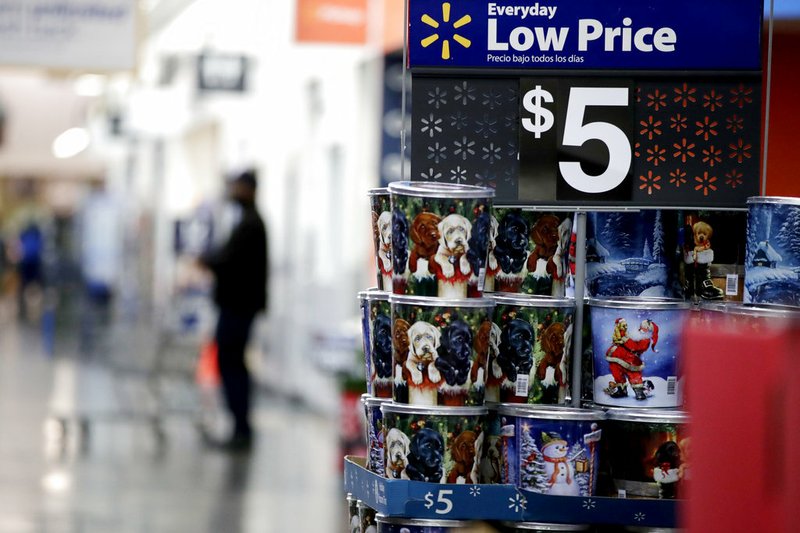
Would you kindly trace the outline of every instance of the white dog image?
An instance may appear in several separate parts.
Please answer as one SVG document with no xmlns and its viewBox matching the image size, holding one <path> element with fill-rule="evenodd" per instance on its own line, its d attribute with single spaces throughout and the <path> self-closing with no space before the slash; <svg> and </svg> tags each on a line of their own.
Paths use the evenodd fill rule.
<svg viewBox="0 0 800 533">
<path fill-rule="evenodd" d="M 499 225 L 497 219 L 493 216 L 491 216 L 489 230 L 489 242 L 487 260 L 487 273 L 485 278 L 483 290 L 490 292 L 494 291 L 495 279 L 495 275 L 491 273 L 498 271 L 498 263 L 494 251 L 496 247 L 496 240 L 498 233 L 498 229 Z"/>
<path fill-rule="evenodd" d="M 397 428 L 392 428 L 387 433 L 385 442 L 386 450 L 386 476 L 390 479 L 400 479 L 408 463 L 407 457 L 410 452 L 410 438 Z"/>
<path fill-rule="evenodd" d="M 568 256 L 567 258 L 572 231 L 572 220 L 567 218 L 558 226 L 559 240 L 558 245 L 552 259 L 556 267 L 556 274 L 553 279 L 552 290 L 551 296 L 558 296 L 562 295 L 566 279 L 566 273 L 568 269 Z"/>
<path fill-rule="evenodd" d="M 491 326 L 489 340 L 489 354 L 488 358 L 489 364 L 489 372 L 492 379 L 487 380 L 487 384 L 485 394 L 486 401 L 500 402 L 500 386 L 503 376 L 503 371 L 497 360 L 499 353 L 499 348 L 501 341 L 502 330 L 498 325 L 493 322 Z"/>
<path fill-rule="evenodd" d="M 457 262 L 462 275 L 468 275 L 471 271 L 466 255 L 469 248 L 468 241 L 471 235 L 471 229 L 472 225 L 469 220 L 459 214 L 450 214 L 439 223 L 438 227 L 440 234 L 439 247 L 435 256 L 435 260 L 441 268 L 443 275 L 447 278 L 452 278 L 455 274 L 455 267 Z"/>
<path fill-rule="evenodd" d="M 391 256 L 392 236 L 392 219 L 390 211 L 383 211 L 379 217 L 377 223 L 379 238 L 378 255 L 380 263 L 379 268 L 384 280 L 384 287 L 386 287 L 387 276 L 391 283 L 392 271 L 392 260 Z"/>
<path fill-rule="evenodd" d="M 423 381 L 423 372 L 426 371 L 431 383 L 438 383 L 441 379 L 441 375 L 433 363 L 438 356 L 438 349 L 440 345 L 441 333 L 439 329 L 427 322 L 420 321 L 413 324 L 408 330 L 409 346 L 409 354 L 406 362 L 406 366 L 410 373 L 414 385 L 420 385 Z"/>
</svg>

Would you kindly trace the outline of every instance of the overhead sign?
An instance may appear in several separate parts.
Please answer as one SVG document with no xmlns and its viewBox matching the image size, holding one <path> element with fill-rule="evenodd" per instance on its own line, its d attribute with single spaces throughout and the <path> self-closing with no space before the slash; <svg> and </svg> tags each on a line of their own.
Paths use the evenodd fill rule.
<svg viewBox="0 0 800 533">
<path fill-rule="evenodd" d="M 611 2 L 579 2 L 567 0 L 475 0 L 452 2 L 437 0 L 409 0 L 409 67 L 624 69 L 682 69 L 751 70 L 760 68 L 763 1 L 759 0 L 618 0 Z"/>
<path fill-rule="evenodd" d="M 367 0 L 298 0 L 296 8 L 296 38 L 297 42 L 320 43 L 365 44 L 367 37 Z"/>
</svg>

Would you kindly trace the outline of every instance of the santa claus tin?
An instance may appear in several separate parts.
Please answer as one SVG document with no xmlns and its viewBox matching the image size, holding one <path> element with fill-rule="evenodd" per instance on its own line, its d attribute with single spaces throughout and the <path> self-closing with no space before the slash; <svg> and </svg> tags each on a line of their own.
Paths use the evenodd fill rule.
<svg viewBox="0 0 800 533">
<path fill-rule="evenodd" d="M 469 526 L 469 522 L 464 521 L 444 520 L 433 520 L 393 517 L 386 517 L 382 515 L 377 515 L 378 533 L 448 533 L 455 530 L 464 529 Z"/>
<path fill-rule="evenodd" d="M 382 476 L 385 476 L 384 432 L 383 417 L 381 409 L 381 405 L 392 400 L 385 398 L 376 398 L 366 394 L 360 397 L 365 409 L 366 421 L 366 447 L 368 454 L 366 462 L 366 466 L 368 470 Z"/>
<path fill-rule="evenodd" d="M 689 314 L 690 303 L 679 300 L 655 299 L 619 299 L 609 300 L 589 299 L 594 368 L 593 373 L 593 399 L 596 404 L 612 406 L 651 407 L 678 407 L 682 405 L 683 377 L 680 356 L 682 333 Z"/>
<path fill-rule="evenodd" d="M 675 410 L 609 409 L 605 426 L 604 445 L 604 457 L 608 462 L 617 496 L 672 499 L 680 498 L 684 479 L 688 479 L 690 440 L 687 435 L 688 416 L 684 412 Z"/>
<path fill-rule="evenodd" d="M 495 304 L 493 328 L 497 345 L 490 345 L 490 352 L 486 395 L 487 401 L 540 404 L 564 404 L 569 387 L 570 366 L 574 316 L 574 300 L 495 293 L 492 298 Z"/>
<path fill-rule="evenodd" d="M 533 406 L 510 404 L 501 404 L 497 410 L 499 419 L 500 439 L 502 443 L 502 463 L 501 476 L 502 482 L 543 494 L 569 496 L 595 496 L 599 465 L 598 461 L 602 431 L 600 425 L 606 414 L 600 409 L 583 409 L 549 406 Z"/>
<path fill-rule="evenodd" d="M 492 320 L 493 302 L 488 299 L 466 299 L 458 300 L 392 295 L 390 299 L 392 312 L 392 336 L 394 343 L 394 398 L 395 402 L 419 405 L 437 405 L 460 406 L 483 405 L 484 399 Z"/>
<path fill-rule="evenodd" d="M 390 202 L 390 196 L 388 188 L 375 188 L 368 191 L 370 200 L 373 235 L 373 240 L 376 263 L 377 281 L 378 290 L 392 291 L 392 218 Z"/>
<path fill-rule="evenodd" d="M 491 210 L 494 190 L 486 187 L 424 182 L 394 182 L 389 185 L 392 207 L 393 293 L 399 294 L 453 298 L 480 297 L 483 289 L 491 232 Z"/>
<path fill-rule="evenodd" d="M 484 426 L 487 409 L 478 407 L 431 407 L 427 408 L 389 403 L 382 405 L 385 433 L 386 477 L 393 479 L 403 479 L 436 483 L 461 483 L 474 484 L 479 482 L 479 466 L 484 438 Z"/>
<path fill-rule="evenodd" d="M 374 289 L 359 292 L 362 315 L 362 335 L 365 358 L 367 393 L 377 397 L 392 398 L 392 376 L 393 358 L 392 353 L 391 310 L 388 293 Z"/>
<path fill-rule="evenodd" d="M 362 533 L 377 533 L 378 529 L 377 521 L 376 519 L 377 515 L 376 511 L 360 500 L 358 502 L 358 508 L 359 520 Z"/>
<path fill-rule="evenodd" d="M 531 522 L 504 522 L 503 524 L 507 531 L 516 533 L 519 532 L 540 532 L 563 531 L 585 531 L 589 530 L 589 525 L 565 524 Z"/>
<path fill-rule="evenodd" d="M 745 288 L 744 301 L 749 302 L 800 306 L 800 198 L 792 197 L 754 197 L 748 199 L 747 243 L 745 259 Z"/>
<path fill-rule="evenodd" d="M 565 296 L 565 283 L 567 276 L 567 263 L 572 224 L 571 214 L 525 210 L 517 208 L 496 208 L 493 213 L 491 224 L 491 234 L 485 287 L 486 291 L 503 292 L 560 297 Z"/>
</svg>

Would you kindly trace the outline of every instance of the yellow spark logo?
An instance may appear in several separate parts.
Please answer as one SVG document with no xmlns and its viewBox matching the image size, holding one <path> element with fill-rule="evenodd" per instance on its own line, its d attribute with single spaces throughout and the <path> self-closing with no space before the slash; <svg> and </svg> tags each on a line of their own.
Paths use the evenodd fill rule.
<svg viewBox="0 0 800 533">
<path fill-rule="evenodd" d="M 421 21 L 434 29 L 438 29 L 444 24 L 449 24 L 451 17 L 451 4 L 445 1 L 442 5 L 442 24 L 431 16 L 427 14 L 422 15 Z M 448 61 L 451 57 L 450 40 L 446 38 L 442 40 L 441 58 Z M 439 33 L 434 33 L 421 40 L 421 45 L 426 48 L 441 39 Z M 470 15 L 465 15 L 451 24 L 454 30 L 458 29 L 470 23 L 472 20 Z M 451 38 L 465 48 L 471 47 L 471 41 L 455 32 Z"/>
</svg>

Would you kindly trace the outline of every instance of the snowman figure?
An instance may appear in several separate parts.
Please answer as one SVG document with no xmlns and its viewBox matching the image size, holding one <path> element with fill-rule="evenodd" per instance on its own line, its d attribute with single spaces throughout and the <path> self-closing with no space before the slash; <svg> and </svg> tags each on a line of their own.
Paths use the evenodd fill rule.
<svg viewBox="0 0 800 533">
<path fill-rule="evenodd" d="M 546 433 L 542 431 L 542 447 L 541 452 L 545 462 L 545 477 L 549 488 L 546 493 L 551 495 L 574 496 L 580 496 L 580 488 L 575 478 L 575 471 L 572 463 L 574 459 L 568 457 L 568 443 L 558 433 L 552 432 Z"/>
</svg>

